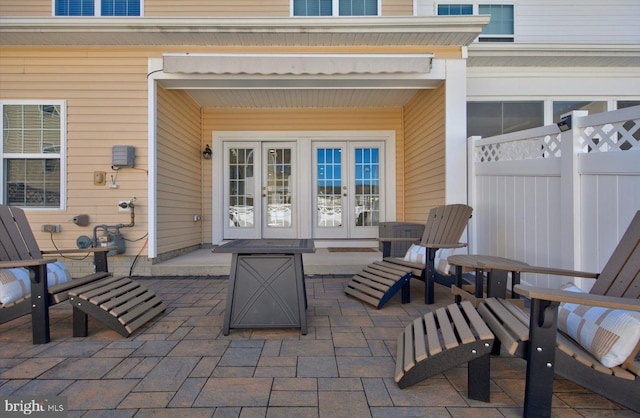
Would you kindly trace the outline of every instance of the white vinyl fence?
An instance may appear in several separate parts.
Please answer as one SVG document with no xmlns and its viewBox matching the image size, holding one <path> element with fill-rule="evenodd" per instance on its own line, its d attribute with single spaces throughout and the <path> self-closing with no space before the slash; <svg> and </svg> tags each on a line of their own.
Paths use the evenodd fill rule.
<svg viewBox="0 0 640 418">
<path fill-rule="evenodd" d="M 599 272 L 607 261 L 636 211 L 640 210 L 640 106 L 588 116 L 584 110 L 571 112 L 572 129 L 562 132 L 556 124 L 489 138 L 471 137 L 468 143 L 469 203 L 474 209 L 469 231 L 469 253 L 494 255 L 521 260 L 534 265 Z M 525 275 L 523 281 L 540 286 L 556 288 L 570 279 L 541 276 Z M 593 281 L 576 279 L 575 283 L 588 291 Z"/>
</svg>

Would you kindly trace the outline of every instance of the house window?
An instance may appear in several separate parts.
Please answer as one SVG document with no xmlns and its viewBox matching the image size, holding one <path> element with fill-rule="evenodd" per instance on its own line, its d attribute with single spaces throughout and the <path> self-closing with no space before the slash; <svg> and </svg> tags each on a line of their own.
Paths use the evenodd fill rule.
<svg viewBox="0 0 640 418">
<path fill-rule="evenodd" d="M 491 15 L 489 24 L 484 28 L 478 39 L 479 42 L 514 42 L 514 5 L 487 4 L 439 4 L 437 7 L 437 14 L 449 16 L 472 15 Z"/>
<path fill-rule="evenodd" d="M 142 0 L 55 0 L 55 16 L 141 16 L 141 4 Z"/>
<path fill-rule="evenodd" d="M 467 136 L 476 136 L 489 137 L 537 127 L 544 125 L 544 103 L 541 101 L 534 101 L 530 102 L 467 102 Z"/>
<path fill-rule="evenodd" d="M 332 0 L 294 0 L 294 16 L 332 16 Z"/>
<path fill-rule="evenodd" d="M 442 5 L 438 5 L 438 15 L 456 16 L 459 15 L 473 15 L 473 5 L 469 4 L 444 4 Z"/>
<path fill-rule="evenodd" d="M 61 208 L 62 204 L 63 180 L 62 159 L 65 134 L 64 129 L 66 117 L 64 102 L 40 103 L 6 103 L 0 103 L 2 114 L 2 140 L 0 144 L 0 160 L 2 167 L 0 174 L 3 192 L 1 198 L 3 204 L 32 208 Z"/>
<path fill-rule="evenodd" d="M 514 16 L 513 5 L 479 5 L 479 15 L 490 15 L 491 17 L 489 24 L 484 28 L 479 38 L 479 42 L 514 42 Z"/>
<path fill-rule="evenodd" d="M 293 0 L 293 16 L 379 16 L 379 0 Z"/>
<path fill-rule="evenodd" d="M 607 101 L 553 101 L 553 123 L 559 122 L 563 114 L 576 110 L 587 110 L 589 115 L 598 113 L 607 112 Z"/>
</svg>

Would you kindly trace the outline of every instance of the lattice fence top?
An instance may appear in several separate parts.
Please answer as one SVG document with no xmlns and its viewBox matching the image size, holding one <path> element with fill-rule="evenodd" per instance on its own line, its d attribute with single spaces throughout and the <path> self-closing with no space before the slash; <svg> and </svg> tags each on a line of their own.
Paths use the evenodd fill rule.
<svg viewBox="0 0 640 418">
<path fill-rule="evenodd" d="M 579 145 L 583 153 L 594 152 L 609 152 L 634 150 L 640 150 L 640 119 L 632 119 L 630 120 L 605 124 L 597 126 L 590 126 L 584 129 L 580 135 L 579 140 Z"/>
<path fill-rule="evenodd" d="M 474 161 L 481 163 L 504 161 L 531 160 L 546 158 L 561 158 L 561 134 L 548 134 L 522 139 L 500 142 L 494 142 L 478 144 L 475 148 Z M 640 151 L 640 118 L 633 118 L 616 122 L 605 123 L 597 125 L 595 124 L 579 129 L 579 134 L 576 140 L 580 152 L 584 153 L 601 152 Z"/>
<path fill-rule="evenodd" d="M 482 162 L 509 161 L 520 160 L 530 160 L 542 158 L 558 158 L 561 156 L 560 143 L 560 134 L 549 135 L 521 140 L 481 145 L 475 148 L 475 162 Z"/>
</svg>

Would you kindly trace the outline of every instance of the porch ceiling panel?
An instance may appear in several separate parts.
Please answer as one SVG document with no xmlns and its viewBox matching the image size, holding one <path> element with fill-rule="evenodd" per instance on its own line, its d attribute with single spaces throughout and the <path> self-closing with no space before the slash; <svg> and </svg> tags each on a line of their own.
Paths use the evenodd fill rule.
<svg viewBox="0 0 640 418">
<path fill-rule="evenodd" d="M 487 16 L 409 16 L 405 17 L 279 18 L 118 18 L 0 17 L 0 45 L 24 46 L 50 45 L 73 46 L 77 45 L 118 46 L 172 46 L 181 45 L 204 46 L 427 46 L 467 46 L 475 40 L 489 20 Z"/>
<path fill-rule="evenodd" d="M 222 89 L 218 90 L 185 90 L 202 108 L 340 108 L 369 108 L 400 107 L 406 104 L 418 91 L 417 89 L 279 89 L 275 90 L 263 89 L 250 89 L 246 90 L 230 89 Z"/>
<path fill-rule="evenodd" d="M 347 74 L 396 74 L 415 73 L 422 74 L 430 72 L 434 54 L 291 54 L 187 54 L 164 54 L 163 59 L 163 72 L 168 73 L 201 74 L 241 74 L 278 75 L 324 75 Z"/>
</svg>

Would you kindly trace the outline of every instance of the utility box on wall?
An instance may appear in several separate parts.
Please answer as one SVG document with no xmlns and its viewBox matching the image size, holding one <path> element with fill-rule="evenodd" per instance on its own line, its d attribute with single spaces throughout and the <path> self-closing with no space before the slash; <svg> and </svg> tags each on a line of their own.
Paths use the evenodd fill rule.
<svg viewBox="0 0 640 418">
<path fill-rule="evenodd" d="M 407 238 L 407 241 L 399 241 L 391 242 L 389 257 L 404 257 L 411 244 L 419 242 L 424 231 L 425 225 L 417 223 L 397 222 L 381 222 L 379 225 L 379 238 Z M 382 252 L 382 242 L 380 242 L 379 248 Z M 408 240 L 412 238 L 415 240 Z"/>
<path fill-rule="evenodd" d="M 112 146 L 112 166 L 116 168 L 129 167 L 134 167 L 135 151 L 134 146 Z"/>
</svg>

